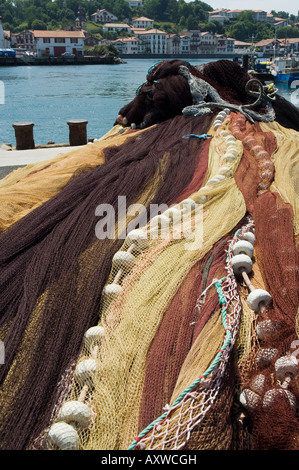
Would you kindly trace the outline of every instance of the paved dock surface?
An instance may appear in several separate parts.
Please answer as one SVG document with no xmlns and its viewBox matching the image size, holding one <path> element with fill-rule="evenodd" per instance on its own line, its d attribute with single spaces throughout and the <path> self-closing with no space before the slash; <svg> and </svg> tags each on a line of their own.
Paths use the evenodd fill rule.
<svg viewBox="0 0 299 470">
<path fill-rule="evenodd" d="M 8 174 L 12 171 L 20 167 L 23 167 L 31 163 L 35 163 L 53 158 L 60 154 L 69 152 L 76 149 L 81 148 L 76 146 L 42 148 L 38 148 L 31 150 L 8 150 L 0 145 L 0 179 L 4 178 Z"/>
</svg>

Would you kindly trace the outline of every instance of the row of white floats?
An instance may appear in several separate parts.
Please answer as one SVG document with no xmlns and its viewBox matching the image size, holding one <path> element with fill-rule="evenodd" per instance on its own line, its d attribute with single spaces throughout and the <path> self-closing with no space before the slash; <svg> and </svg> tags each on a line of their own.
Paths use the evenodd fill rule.
<svg viewBox="0 0 299 470">
<path fill-rule="evenodd" d="M 289 383 L 297 374 L 297 361 L 295 357 L 291 355 L 278 357 L 274 365 L 276 377 L 281 388 L 275 388 L 268 390 L 264 393 L 266 382 L 266 376 L 262 373 L 257 374 L 251 382 L 248 389 L 244 389 L 240 394 L 240 403 L 249 411 L 254 413 L 261 404 L 264 409 L 269 408 L 273 404 L 275 400 L 284 396 L 288 398 L 290 405 L 294 412 L 296 411 L 296 398 L 288 389 Z M 236 277 L 242 276 L 250 292 L 247 298 L 247 302 L 249 306 L 254 312 L 259 313 L 264 306 L 271 300 L 271 295 L 266 291 L 262 289 L 255 289 L 249 280 L 248 275 L 252 269 L 252 260 L 254 249 L 255 235 L 251 232 L 247 232 L 239 237 L 243 238 L 234 244 L 232 251 L 233 255 L 231 259 L 231 265 Z M 256 358 L 258 369 L 261 370 L 270 365 L 279 352 L 274 348 L 262 348 L 258 353 Z M 262 340 L 270 336 L 275 333 L 278 326 L 268 319 L 258 322 L 256 328 L 258 338 Z"/>
<path fill-rule="evenodd" d="M 80 446 L 80 441 L 79 432 L 89 427 L 92 422 L 92 414 L 89 406 L 84 401 L 88 390 L 93 389 L 93 379 L 98 367 L 97 351 L 102 338 L 104 334 L 104 328 L 100 326 L 95 326 L 86 331 L 84 338 L 84 347 L 90 351 L 90 358 L 84 360 L 78 363 L 74 373 L 74 378 L 78 386 L 82 387 L 82 391 L 78 400 L 66 401 L 59 411 L 55 422 L 50 428 L 47 434 L 47 440 L 50 447 L 62 450 L 77 450 Z M 104 301 L 108 304 L 116 299 L 123 289 L 120 283 L 121 278 L 131 270 L 135 264 L 135 257 L 133 252 L 139 253 L 147 247 L 149 239 L 147 232 L 141 229 L 133 229 L 127 236 L 126 242 L 129 247 L 127 251 L 120 251 L 116 252 L 112 260 L 113 271 L 117 273 L 112 283 L 106 285 L 103 290 Z M 151 229 L 161 228 L 163 224 L 167 222 L 168 224 L 176 218 L 181 216 L 182 211 L 194 209 L 197 205 L 193 199 L 185 199 L 180 203 L 179 208 L 170 208 L 162 214 L 151 219 Z"/>
<path fill-rule="evenodd" d="M 87 330 L 84 337 L 84 347 L 90 351 L 91 357 L 80 362 L 75 369 L 74 377 L 78 385 L 82 387 L 78 400 L 66 401 L 59 410 L 56 421 L 50 428 L 47 435 L 47 440 L 50 447 L 62 450 L 78 450 L 80 446 L 79 432 L 88 428 L 92 423 L 92 413 L 90 407 L 84 402 L 89 389 L 91 389 L 94 375 L 97 369 L 97 350 L 104 333 L 104 329 L 100 326 L 94 326 Z"/>
<path fill-rule="evenodd" d="M 93 326 L 85 333 L 84 340 L 85 348 L 89 349 L 91 357 L 80 362 L 75 369 L 74 378 L 78 385 L 82 387 L 82 391 L 78 400 L 66 401 L 62 406 L 56 418 L 56 422 L 50 427 L 47 436 L 48 443 L 55 448 L 62 450 L 77 450 L 80 446 L 79 432 L 89 427 L 92 422 L 92 415 L 90 407 L 84 402 L 88 390 L 92 388 L 93 379 L 97 369 L 97 349 L 105 330 L 100 326 Z M 105 302 L 113 302 L 123 290 L 120 281 L 123 275 L 128 273 L 135 265 L 134 251 L 138 253 L 145 249 L 148 244 L 148 233 L 141 229 L 134 229 L 128 235 L 126 241 L 129 246 L 128 251 L 118 251 L 114 256 L 112 262 L 113 268 L 117 273 L 112 283 L 106 285 L 103 291 Z M 251 257 L 253 253 L 254 235 L 250 231 L 243 236 L 243 240 L 235 244 L 232 265 L 235 273 L 239 274 L 244 271 L 249 272 L 252 266 Z M 158 229 L 180 218 L 182 211 L 196 209 L 197 203 L 192 199 L 185 199 L 176 207 L 170 208 L 162 214 L 155 217 L 150 221 L 150 230 Z M 226 140 L 226 151 L 223 157 L 224 162 L 232 162 L 237 158 L 236 139 L 227 131 L 222 131 L 221 135 Z M 269 294 L 258 289 L 249 296 L 248 301 L 255 311 L 262 302 L 269 300 Z M 232 177 L 232 171 L 227 165 L 219 168 L 219 173 L 208 181 L 206 186 L 209 187 L 222 181 L 227 177 Z M 218 114 L 214 124 L 214 130 L 218 128 L 229 113 L 229 110 L 224 110 Z M 206 196 L 200 195 L 198 203 L 204 203 L 208 200 Z M 202 192 L 207 187 L 202 187 Z"/>
<path fill-rule="evenodd" d="M 231 166 L 235 161 L 238 157 L 239 153 L 236 142 L 237 142 L 236 138 L 227 130 L 220 131 L 220 135 L 223 139 L 225 144 L 225 152 L 220 161 L 221 164 L 218 170 L 218 173 L 207 181 L 206 185 L 200 189 L 200 194 L 198 200 L 199 203 L 206 203 L 208 199 L 208 195 L 201 194 L 207 192 L 214 186 L 222 182 L 233 175 Z M 230 114 L 230 110 L 226 107 L 224 110 L 218 113 L 213 124 L 215 132 L 223 123 L 226 117 Z"/>
</svg>

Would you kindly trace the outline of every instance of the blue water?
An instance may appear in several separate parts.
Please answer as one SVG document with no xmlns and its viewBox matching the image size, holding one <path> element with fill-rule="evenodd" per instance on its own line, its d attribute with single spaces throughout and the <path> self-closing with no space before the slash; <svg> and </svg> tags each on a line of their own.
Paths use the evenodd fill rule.
<svg viewBox="0 0 299 470">
<path fill-rule="evenodd" d="M 64 143 L 69 141 L 67 120 L 72 119 L 84 119 L 88 120 L 87 130 L 88 138 L 99 138 L 113 126 L 116 117 L 120 108 L 129 102 L 134 98 L 136 90 L 145 80 L 148 69 L 157 61 L 153 59 L 127 59 L 125 64 L 109 65 L 59 66 L 28 66 L 0 67 L 0 81 L 4 83 L 5 99 L 0 100 L 0 143 L 11 143 L 15 145 L 15 136 L 12 124 L 19 121 L 30 121 L 34 123 L 34 140 L 37 145 L 45 144 L 51 140 L 57 143 Z M 282 86 L 279 91 L 285 98 L 291 100 L 293 90 Z M 206 59 L 191 60 L 192 64 L 196 65 L 210 61 Z"/>
</svg>

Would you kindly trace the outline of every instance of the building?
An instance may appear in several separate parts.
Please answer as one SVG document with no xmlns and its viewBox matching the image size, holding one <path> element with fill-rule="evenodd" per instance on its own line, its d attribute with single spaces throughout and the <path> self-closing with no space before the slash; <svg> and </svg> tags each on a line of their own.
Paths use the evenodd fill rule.
<svg viewBox="0 0 299 470">
<path fill-rule="evenodd" d="M 175 55 L 179 55 L 181 52 L 181 39 L 179 35 L 173 34 L 167 34 L 166 43 L 166 50 L 167 54 Z"/>
<path fill-rule="evenodd" d="M 286 52 L 292 54 L 298 54 L 299 52 L 299 38 L 289 38 L 287 39 L 286 40 Z M 284 40 L 283 42 L 285 42 Z"/>
<path fill-rule="evenodd" d="M 267 12 L 266 12 L 262 10 L 250 10 L 252 11 L 253 19 L 256 21 L 263 22 L 267 22 Z"/>
<path fill-rule="evenodd" d="M 11 32 L 7 30 L 3 30 L 2 19 L 1 15 L 0 17 L 0 49 L 7 49 L 12 47 L 12 34 Z"/>
<path fill-rule="evenodd" d="M 130 7 L 135 8 L 142 7 L 143 5 L 143 0 L 126 0 L 129 4 Z"/>
<path fill-rule="evenodd" d="M 234 53 L 235 53 L 235 39 L 233 38 L 228 37 L 227 40 L 227 53 L 231 54 Z"/>
<path fill-rule="evenodd" d="M 2 18 L 0 15 L 0 49 L 4 49 L 5 47 L 5 41 L 4 32 L 2 24 Z"/>
<path fill-rule="evenodd" d="M 153 28 L 154 22 L 153 20 L 146 17 L 141 17 L 134 19 L 132 23 L 133 24 L 133 28 L 144 28 L 144 29 L 148 27 Z"/>
<path fill-rule="evenodd" d="M 234 53 L 235 52 L 234 45 L 235 40 L 232 38 L 228 38 L 224 35 L 220 34 L 216 34 L 215 37 L 216 37 L 217 45 L 217 53 L 226 54 Z"/>
<path fill-rule="evenodd" d="M 228 11 L 230 10 L 224 9 L 221 9 L 217 10 L 209 11 L 208 14 L 213 16 L 216 15 L 224 16 L 228 16 Z"/>
<path fill-rule="evenodd" d="M 180 37 L 181 41 L 180 46 L 180 52 L 181 54 L 185 54 L 190 53 L 190 36 L 186 34 L 181 34 Z"/>
<path fill-rule="evenodd" d="M 114 23 L 118 21 L 118 17 L 109 11 L 105 9 L 97 10 L 97 11 L 91 15 L 91 21 L 95 22 L 96 23 Z"/>
<path fill-rule="evenodd" d="M 11 31 L 7 30 L 4 30 L 4 48 L 11 48 L 12 35 Z M 1 37 L 1 33 L 0 31 L 0 35 Z M 0 27 L 1 29 L 1 25 Z"/>
<path fill-rule="evenodd" d="M 33 31 L 28 30 L 22 31 L 24 32 L 14 34 L 14 36 L 13 43 L 15 48 L 22 49 L 29 51 L 35 51 L 36 49 L 36 45 L 34 36 Z"/>
<path fill-rule="evenodd" d="M 217 14 L 219 15 L 209 15 L 208 21 L 210 22 L 214 21 L 218 21 L 219 23 L 223 24 L 229 21 L 229 18 L 225 15 L 221 15 Z"/>
<path fill-rule="evenodd" d="M 85 37 L 83 31 L 66 31 L 62 30 L 56 31 L 42 31 L 34 30 L 33 33 L 36 45 L 37 54 L 39 57 L 46 56 L 51 56 L 58 57 L 65 52 L 71 53 L 75 55 L 84 55 L 84 41 Z"/>
<path fill-rule="evenodd" d="M 138 34 L 144 32 L 147 30 L 144 28 L 136 28 L 132 27 L 131 29 L 131 33 L 136 36 L 140 35 Z"/>
<path fill-rule="evenodd" d="M 102 28 L 104 33 L 105 32 L 114 31 L 119 32 L 123 32 L 131 33 L 131 29 L 129 25 L 125 23 L 105 23 Z"/>
<path fill-rule="evenodd" d="M 283 27 L 287 27 L 288 25 L 288 21 L 285 19 L 277 17 L 274 17 L 274 24 L 275 28 Z"/>
<path fill-rule="evenodd" d="M 260 49 L 260 50 L 264 55 L 271 56 L 278 52 L 280 52 L 279 51 L 281 47 L 281 41 L 277 39 L 266 39 L 260 41 L 255 44 L 256 47 Z"/>
<path fill-rule="evenodd" d="M 190 37 L 190 53 L 193 54 L 197 54 L 201 53 L 200 49 L 201 41 L 201 32 L 199 28 L 197 29 L 191 30 L 189 31 Z"/>
<path fill-rule="evenodd" d="M 140 39 L 143 52 L 153 54 L 166 54 L 167 44 L 166 46 L 167 32 L 156 29 L 150 29 L 152 30 L 138 32 L 138 38 Z"/>
<path fill-rule="evenodd" d="M 209 13 L 209 21 L 213 21 L 213 19 L 214 19 L 222 23 L 226 22 L 225 21 L 225 17 L 228 20 L 236 18 L 245 10 L 233 9 L 235 10 L 219 9 L 221 10 L 217 10 L 211 11 Z M 266 22 L 274 23 L 274 19 L 272 14 L 268 14 L 266 11 L 262 10 L 249 10 L 252 14 L 252 16 L 255 21 Z"/>
<path fill-rule="evenodd" d="M 273 14 L 269 13 L 267 13 L 266 18 L 266 22 L 272 24 L 274 23 L 274 18 Z"/>
<path fill-rule="evenodd" d="M 134 37 L 130 37 L 126 38 L 120 38 L 114 41 L 111 41 L 111 45 L 112 43 L 118 50 L 120 55 L 133 54 L 138 54 L 140 51 L 140 41 L 138 38 Z"/>
<path fill-rule="evenodd" d="M 228 18 L 231 19 L 237 18 L 242 12 L 242 10 L 236 9 L 232 10 L 228 10 L 227 13 Z"/>
<path fill-rule="evenodd" d="M 86 28 L 86 20 L 85 16 L 81 7 L 78 8 L 77 17 L 75 21 L 76 27 L 79 30 L 85 30 Z"/>
<path fill-rule="evenodd" d="M 251 47 L 252 47 L 252 43 L 248 42 L 234 40 L 234 49 L 235 53 L 247 53 L 249 52 Z"/>
<path fill-rule="evenodd" d="M 90 46 L 88 47 L 99 45 L 100 43 L 100 39 L 95 36 L 92 35 L 92 34 L 85 32 L 84 36 L 84 46 Z"/>
<path fill-rule="evenodd" d="M 200 45 L 200 53 L 205 54 L 213 54 L 217 52 L 217 47 L 218 41 L 216 35 L 212 33 L 208 32 L 201 32 Z"/>
</svg>

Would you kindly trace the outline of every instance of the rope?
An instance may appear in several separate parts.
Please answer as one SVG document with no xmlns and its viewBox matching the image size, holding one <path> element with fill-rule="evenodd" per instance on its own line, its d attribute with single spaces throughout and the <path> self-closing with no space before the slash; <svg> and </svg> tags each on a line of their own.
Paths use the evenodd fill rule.
<svg viewBox="0 0 299 470">
<path fill-rule="evenodd" d="M 250 217 L 248 224 L 235 232 L 234 236 L 229 245 L 227 255 L 228 275 L 220 279 L 213 279 L 212 283 L 206 288 L 201 297 L 205 295 L 206 291 L 214 285 L 218 294 L 219 304 L 221 308 L 221 319 L 223 327 L 225 331 L 225 337 L 220 349 L 215 356 L 209 367 L 178 396 L 171 406 L 165 405 L 166 411 L 139 433 L 135 438 L 128 448 L 128 450 L 133 450 L 140 442 L 144 437 L 148 436 L 155 427 L 160 425 L 167 420 L 170 416 L 182 403 L 184 399 L 188 396 L 194 400 L 198 397 L 192 395 L 192 391 L 202 383 L 202 381 L 216 371 L 217 367 L 221 368 L 220 361 L 224 362 L 228 356 L 229 352 L 229 347 L 234 344 L 234 340 L 237 334 L 237 327 L 239 322 L 239 318 L 241 310 L 240 300 L 238 296 L 236 297 L 236 283 L 230 263 L 230 259 L 232 255 L 232 248 L 234 244 L 239 239 L 239 235 L 249 230 L 253 225 L 253 221 Z M 237 298 L 237 304 L 233 309 L 231 326 L 228 322 L 228 305 L 234 302 Z M 192 428 L 188 427 L 188 437 Z M 193 427 L 197 424 L 198 420 L 191 426 Z M 205 415 L 203 410 L 201 416 Z M 220 373 L 223 374 L 223 369 Z M 192 420 L 190 420 L 192 425 Z"/>
</svg>

